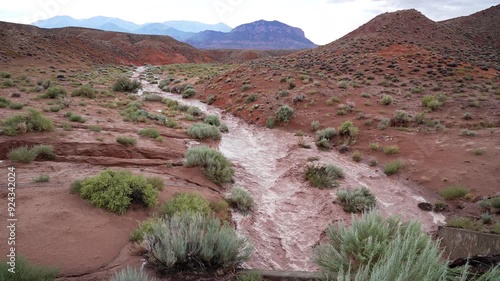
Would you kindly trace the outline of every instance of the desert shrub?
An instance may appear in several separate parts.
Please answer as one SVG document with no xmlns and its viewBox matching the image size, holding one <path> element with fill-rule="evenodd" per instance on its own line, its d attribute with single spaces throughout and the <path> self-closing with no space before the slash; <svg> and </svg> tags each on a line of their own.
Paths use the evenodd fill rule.
<svg viewBox="0 0 500 281">
<path fill-rule="evenodd" d="M 463 129 L 462 131 L 461 129 L 460 135 L 465 136 L 476 136 L 477 134 L 477 132 L 476 131 L 467 129 Z"/>
<path fill-rule="evenodd" d="M 132 146 L 136 144 L 136 139 L 132 137 L 118 136 L 116 139 L 117 142 L 125 146 Z"/>
<path fill-rule="evenodd" d="M 318 140 L 325 139 L 329 141 L 330 140 L 335 136 L 337 132 L 336 132 L 335 128 L 325 128 L 325 129 L 317 131 L 316 134 L 316 139 Z"/>
<path fill-rule="evenodd" d="M 66 91 L 63 87 L 59 86 L 52 86 L 48 88 L 46 93 L 43 96 L 42 94 L 42 98 L 48 98 L 53 99 L 62 98 L 67 96 L 67 92 Z"/>
<path fill-rule="evenodd" d="M 457 217 L 449 219 L 448 218 L 446 226 L 455 228 L 466 229 L 476 231 L 478 231 L 482 229 L 482 225 L 476 221 L 473 220 L 469 218 L 461 217 Z"/>
<path fill-rule="evenodd" d="M 376 200 L 375 196 L 370 192 L 368 188 L 364 187 L 359 188 L 338 190 L 337 194 L 337 200 L 345 207 L 343 207 L 346 212 L 354 213 L 365 212 L 370 210 L 374 208 L 376 204 Z"/>
<path fill-rule="evenodd" d="M 197 123 L 195 124 L 194 124 L 189 127 L 187 132 L 189 136 L 198 139 L 205 139 L 210 138 L 216 140 L 222 139 L 221 138 L 221 134 L 219 129 L 215 126 L 203 123 Z"/>
<path fill-rule="evenodd" d="M 157 204 L 158 195 L 158 191 L 154 189 L 152 185 L 147 182 L 146 178 L 140 175 L 134 175 L 127 171 L 123 171 L 105 170 L 96 176 L 84 179 L 81 183 L 80 194 L 82 198 L 88 200 L 93 205 L 97 207 L 104 208 L 114 213 L 124 214 L 131 204 L 136 204 L 151 208 Z"/>
<path fill-rule="evenodd" d="M 209 105 L 213 104 L 216 100 L 216 97 L 213 95 L 209 95 L 206 100 L 206 103 Z"/>
<path fill-rule="evenodd" d="M 375 157 L 371 157 L 373 158 L 370 158 L 368 162 L 369 166 L 374 167 L 378 165 L 378 162 L 376 158 Z"/>
<path fill-rule="evenodd" d="M 0 72 L 0 78 L 11 78 L 11 74 L 7 72 Z"/>
<path fill-rule="evenodd" d="M 312 121 L 311 124 L 311 129 L 312 131 L 316 131 L 318 130 L 320 126 L 320 122 L 318 121 Z"/>
<path fill-rule="evenodd" d="M 8 107 L 11 103 L 12 102 L 8 99 L 4 97 L 0 97 L 0 108 L 4 108 Z"/>
<path fill-rule="evenodd" d="M 382 95 L 381 99 L 381 103 L 384 105 L 390 105 L 394 102 L 394 98 L 390 95 L 385 94 L 383 95 Z"/>
<path fill-rule="evenodd" d="M 466 195 L 469 193 L 469 189 L 462 185 L 456 184 L 457 185 L 452 185 L 440 190 L 439 194 L 446 199 L 450 200 L 464 197 Z"/>
<path fill-rule="evenodd" d="M 319 245 L 314 251 L 314 261 L 319 267 L 327 280 L 353 280 L 357 281 L 368 280 L 447 280 L 448 269 L 446 263 L 442 262 L 439 243 L 432 240 L 430 236 L 424 233 L 419 222 L 415 221 L 404 222 L 398 217 L 392 216 L 386 219 L 376 212 L 372 212 L 361 215 L 361 217 L 353 216 L 351 226 L 347 226 L 343 221 L 329 227 L 327 231 L 328 241 Z"/>
<path fill-rule="evenodd" d="M 191 97 L 195 95 L 197 93 L 195 89 L 191 88 L 189 88 L 185 89 L 182 93 L 182 98 L 186 99 Z"/>
<path fill-rule="evenodd" d="M 220 132 L 225 133 L 229 132 L 229 128 L 228 128 L 227 124 L 223 123 L 221 123 L 219 127 Z"/>
<path fill-rule="evenodd" d="M 266 121 L 266 127 L 270 129 L 274 128 L 275 126 L 275 118 L 273 117 L 269 117 Z"/>
<path fill-rule="evenodd" d="M 352 157 L 353 161 L 358 162 L 360 162 L 362 159 L 362 155 L 360 151 L 355 151 L 354 153 L 353 151 Z"/>
<path fill-rule="evenodd" d="M 386 129 L 389 125 L 390 121 L 390 119 L 386 118 L 384 118 L 379 121 L 378 128 L 382 130 Z"/>
<path fill-rule="evenodd" d="M 379 151 L 380 149 L 380 145 L 377 143 L 370 143 L 369 146 L 372 151 Z"/>
<path fill-rule="evenodd" d="M 40 183 L 45 183 L 50 181 L 50 176 L 48 175 L 41 175 L 36 177 L 32 180 L 35 182 Z"/>
<path fill-rule="evenodd" d="M 230 161 L 226 159 L 223 154 L 216 150 L 203 146 L 189 148 L 185 156 L 186 157 L 185 166 L 190 167 L 199 166 L 203 168 L 204 172 L 208 179 L 215 183 L 220 184 L 231 182 L 234 174 L 234 170 L 233 169 Z"/>
<path fill-rule="evenodd" d="M 56 153 L 53 151 L 53 147 L 50 145 L 37 145 L 32 148 L 32 149 L 37 156 L 37 159 L 44 160 L 55 160 L 57 157 Z"/>
<path fill-rule="evenodd" d="M 219 117 L 215 115 L 209 115 L 204 119 L 204 123 L 207 124 L 215 126 L 220 126 L 221 123 Z"/>
<path fill-rule="evenodd" d="M 387 146 L 383 147 L 383 150 L 385 154 L 391 155 L 398 154 L 400 150 L 399 147 L 400 146 L 394 145 L 390 146 Z"/>
<path fill-rule="evenodd" d="M 492 217 L 490 213 L 486 212 L 482 214 L 481 215 L 480 217 L 483 224 L 491 224 L 492 222 Z"/>
<path fill-rule="evenodd" d="M 200 195 L 196 193 L 183 192 L 185 193 L 175 193 L 174 197 L 168 200 L 161 206 L 160 211 L 161 216 L 167 216 L 171 217 L 175 214 L 188 212 L 193 213 L 198 213 L 202 214 L 206 216 L 211 213 L 209 202 Z"/>
<path fill-rule="evenodd" d="M 151 234 L 154 226 L 157 224 L 161 223 L 161 219 L 157 218 L 151 218 L 146 220 L 139 223 L 138 227 L 133 230 L 130 235 L 129 240 L 132 241 L 137 242 L 141 242 L 144 238 L 146 234 Z"/>
<path fill-rule="evenodd" d="M 466 112 L 465 114 L 464 112 L 463 118 L 466 120 L 472 120 L 473 118 L 473 117 L 472 113 L 468 112 Z"/>
<path fill-rule="evenodd" d="M 23 108 L 24 106 L 23 104 L 19 103 L 12 103 L 8 106 L 12 109 L 19 110 Z"/>
<path fill-rule="evenodd" d="M 254 204 L 254 200 L 250 193 L 247 191 L 239 187 L 236 187 L 232 189 L 231 193 L 226 199 L 229 203 L 232 206 L 241 212 L 245 214 L 250 212 L 253 208 Z"/>
<path fill-rule="evenodd" d="M 393 117 L 390 121 L 390 122 L 392 126 L 401 127 L 408 127 L 408 125 L 412 122 L 412 118 L 407 111 L 403 110 L 396 110 Z"/>
<path fill-rule="evenodd" d="M 276 113 L 277 120 L 282 123 L 288 123 L 294 115 L 294 111 L 291 107 L 287 105 L 284 105 L 280 107 Z"/>
<path fill-rule="evenodd" d="M 23 133 L 35 131 L 40 132 L 48 131 L 52 131 L 54 127 L 52 121 L 48 118 L 44 116 L 39 112 L 35 110 L 30 109 L 27 113 L 22 114 L 13 116 L 7 119 L 2 122 L 2 127 L 3 133 L 10 136 L 14 136 Z"/>
<path fill-rule="evenodd" d="M 345 121 L 339 126 L 338 131 L 339 136 L 344 137 L 346 140 L 348 144 L 352 143 L 356 138 L 358 134 L 359 130 L 351 121 Z"/>
<path fill-rule="evenodd" d="M 263 281 L 263 277 L 258 272 L 254 271 L 247 271 L 245 272 L 241 272 L 237 275 L 236 280 L 237 281 Z"/>
<path fill-rule="evenodd" d="M 155 94 L 145 94 L 142 96 L 142 100 L 152 102 L 163 102 L 164 99 L 159 95 Z M 168 107 L 168 104 L 167 105 Z"/>
<path fill-rule="evenodd" d="M 164 181 L 161 177 L 155 176 L 151 177 L 147 177 L 146 179 L 149 184 L 151 184 L 154 189 L 161 191 L 164 189 L 164 185 L 165 185 Z"/>
<path fill-rule="evenodd" d="M 140 81 L 134 80 L 129 79 L 131 78 L 125 77 L 120 77 L 115 83 L 112 87 L 113 91 L 120 92 L 127 92 L 134 93 L 138 91 L 138 90 L 142 88 L 142 85 Z"/>
<path fill-rule="evenodd" d="M 305 100 L 305 95 L 301 94 L 294 96 L 292 100 L 294 103 L 301 102 Z"/>
<path fill-rule="evenodd" d="M 71 114 L 68 118 L 71 122 L 75 122 L 84 123 L 86 122 L 86 119 L 80 115 L 75 114 Z"/>
<path fill-rule="evenodd" d="M 8 271 L 10 267 L 7 262 L 0 262 L 0 280 L 11 281 L 54 281 L 58 274 L 59 270 L 56 268 L 49 267 L 41 265 L 34 265 L 28 262 L 21 256 L 17 256 L 15 266 L 15 273 L 14 273 Z"/>
<path fill-rule="evenodd" d="M 97 94 L 97 90 L 93 89 L 91 86 L 87 85 L 85 86 L 83 86 L 76 90 L 71 93 L 72 98 L 73 97 L 77 96 L 80 97 L 84 97 L 93 99 L 96 98 Z"/>
<path fill-rule="evenodd" d="M 31 149 L 26 146 L 22 146 L 11 150 L 10 151 L 7 156 L 8 156 L 8 159 L 14 162 L 25 163 L 30 163 L 35 160 L 37 156 L 36 152 L 32 149 Z"/>
<path fill-rule="evenodd" d="M 384 173 L 388 176 L 396 174 L 404 165 L 404 163 L 398 160 L 394 161 L 392 161 L 385 164 L 384 167 Z"/>
<path fill-rule="evenodd" d="M 115 273 L 110 280 L 111 281 L 155 281 L 158 279 L 154 278 L 150 278 L 144 271 L 133 268 L 127 267 L 127 268 Z"/>
<path fill-rule="evenodd" d="M 192 106 L 191 106 L 187 108 L 186 113 L 191 114 L 193 116 L 200 116 L 202 113 L 200 109 L 196 107 Z"/>
<path fill-rule="evenodd" d="M 248 97 L 245 102 L 246 104 L 256 101 L 256 100 L 258 96 L 255 94 L 253 94 L 249 96 Z"/>
<path fill-rule="evenodd" d="M 428 95 L 424 95 L 426 96 L 422 97 L 422 106 L 428 108 L 429 108 L 433 111 L 438 109 L 439 108 L 444 105 L 444 103 L 446 100 L 446 96 L 441 95 L 441 96 L 436 97 Z"/>
<path fill-rule="evenodd" d="M 344 178 L 344 174 L 342 170 L 338 167 L 332 164 L 324 166 L 314 165 L 308 165 L 305 172 L 305 179 L 309 181 L 313 186 L 323 189 L 324 188 L 333 188 L 338 186 L 339 184 L 337 180 L 343 178 Z"/>
<path fill-rule="evenodd" d="M 218 219 L 205 216 L 200 214 L 184 213 L 165 218 L 163 222 L 155 226 L 151 234 L 146 235 L 143 245 L 150 259 L 160 270 L 167 271 L 226 271 L 233 270 L 249 259 L 253 251 L 253 247 L 249 243 L 247 239 L 240 236 L 237 233 L 228 222 L 222 222 Z"/>
<path fill-rule="evenodd" d="M 138 133 L 140 136 L 147 137 L 155 139 L 159 137 L 160 137 L 160 133 L 156 129 L 152 128 L 145 128 L 147 129 L 143 129 L 139 131 L 138 132 Z"/>
<path fill-rule="evenodd" d="M 499 209 L 500 209 L 500 196 L 495 196 L 497 197 L 493 197 L 491 200 L 492 207 Z"/>
</svg>

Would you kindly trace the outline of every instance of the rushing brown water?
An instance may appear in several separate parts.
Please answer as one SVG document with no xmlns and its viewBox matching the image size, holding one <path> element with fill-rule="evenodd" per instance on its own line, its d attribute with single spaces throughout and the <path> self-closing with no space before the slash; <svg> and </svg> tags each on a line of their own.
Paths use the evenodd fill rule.
<svg viewBox="0 0 500 281">
<path fill-rule="evenodd" d="M 255 247 L 253 258 L 245 265 L 250 268 L 281 270 L 298 270 L 309 271 L 317 269 L 310 260 L 312 247 L 319 241 L 321 233 L 332 223 L 342 219 L 349 220 L 351 216 L 345 213 L 340 205 L 334 203 L 336 190 L 321 190 L 311 187 L 304 179 L 304 171 L 309 159 L 316 158 L 318 163 L 334 164 L 342 168 L 345 173 L 345 178 L 342 182 L 340 188 L 368 187 L 377 197 L 377 209 L 383 214 L 398 214 L 408 219 L 419 219 L 426 230 L 430 230 L 443 223 L 445 218 L 440 214 L 423 212 L 417 207 L 417 203 L 426 200 L 419 196 L 409 187 L 386 176 L 380 171 L 363 164 L 356 163 L 334 151 L 327 152 L 319 151 L 315 146 L 312 138 L 304 138 L 311 145 L 312 149 L 299 148 L 297 136 L 286 132 L 253 126 L 229 114 L 223 114 L 221 110 L 192 99 L 186 100 L 177 95 L 163 92 L 156 86 L 143 81 L 145 91 L 160 94 L 165 97 L 176 100 L 183 104 L 197 107 L 206 113 L 219 115 L 228 126 L 230 132 L 223 135 L 218 149 L 235 165 L 235 185 L 240 186 L 249 191 L 255 199 L 255 209 L 250 215 L 232 214 L 240 232 L 250 238 Z M 141 66 L 132 77 L 137 77 L 146 70 Z"/>
</svg>

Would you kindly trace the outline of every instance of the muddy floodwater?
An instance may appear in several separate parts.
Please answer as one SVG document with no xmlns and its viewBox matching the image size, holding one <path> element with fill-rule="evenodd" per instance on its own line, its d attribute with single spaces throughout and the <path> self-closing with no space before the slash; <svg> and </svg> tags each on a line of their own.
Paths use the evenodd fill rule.
<svg viewBox="0 0 500 281">
<path fill-rule="evenodd" d="M 255 208 L 253 212 L 246 216 L 233 212 L 233 218 L 240 233 L 249 237 L 255 248 L 254 257 L 244 266 L 251 268 L 281 270 L 292 270 L 311 271 L 317 269 L 310 259 L 312 247 L 319 241 L 321 233 L 326 229 L 328 225 L 342 219 L 350 220 L 351 215 L 345 213 L 340 205 L 334 203 L 336 190 L 321 190 L 311 187 L 304 179 L 304 170 L 311 159 L 317 159 L 316 163 L 325 164 L 334 164 L 342 168 L 345 174 L 345 179 L 341 181 L 340 188 L 368 187 L 377 197 L 377 210 L 383 214 L 396 214 L 421 221 L 426 231 L 434 230 L 438 224 L 443 224 L 445 219 L 441 214 L 421 211 L 416 205 L 425 200 L 410 187 L 388 177 L 378 168 L 374 168 L 364 164 L 357 163 L 333 150 L 325 152 L 317 149 L 312 138 L 304 137 L 305 142 L 311 145 L 311 150 L 298 147 L 298 137 L 280 130 L 263 128 L 248 124 L 233 115 L 224 113 L 219 109 L 193 99 L 186 100 L 177 95 L 161 91 L 157 85 L 150 84 L 143 80 L 144 91 L 159 94 L 184 104 L 200 108 L 204 113 L 218 115 L 229 128 L 229 133 L 223 134 L 218 149 L 233 163 L 235 170 L 235 184 L 247 190 L 254 196 Z M 139 67 L 133 76 L 137 78 L 146 71 L 146 67 Z"/>
</svg>

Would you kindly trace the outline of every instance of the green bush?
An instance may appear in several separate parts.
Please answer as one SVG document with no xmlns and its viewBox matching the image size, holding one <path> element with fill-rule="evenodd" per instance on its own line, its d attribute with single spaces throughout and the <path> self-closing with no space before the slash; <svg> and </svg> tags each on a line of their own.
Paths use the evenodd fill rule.
<svg viewBox="0 0 500 281">
<path fill-rule="evenodd" d="M 408 127 L 411 122 L 412 122 L 412 118 L 408 112 L 404 110 L 396 110 L 393 117 L 390 121 L 391 125 L 397 127 Z"/>
<path fill-rule="evenodd" d="M 8 159 L 14 162 L 25 163 L 30 163 L 35 160 L 37 156 L 36 152 L 32 149 L 31 149 L 26 146 L 22 146 L 24 147 L 19 147 L 11 150 L 8 154 Z"/>
<path fill-rule="evenodd" d="M 338 186 L 340 184 L 336 181 L 339 179 L 344 178 L 344 174 L 342 170 L 338 167 L 332 164 L 324 166 L 312 165 L 307 166 L 305 174 L 305 179 L 309 181 L 314 186 L 320 188 L 333 188 Z"/>
<path fill-rule="evenodd" d="M 399 148 L 397 145 L 392 145 L 394 146 L 389 146 L 383 147 L 383 150 L 385 154 L 391 155 L 398 154 L 400 149 Z"/>
<path fill-rule="evenodd" d="M 53 99 L 62 98 L 67 96 L 67 93 L 65 89 L 60 86 L 52 86 L 48 88 L 46 93 L 43 95 L 41 96 L 44 98 L 48 98 Z"/>
<path fill-rule="evenodd" d="M 249 271 L 245 272 L 240 272 L 237 276 L 236 281 L 263 281 L 263 277 L 258 272 L 254 271 Z"/>
<path fill-rule="evenodd" d="M 86 119 L 79 115 L 71 113 L 73 112 L 68 112 L 64 115 L 72 122 L 86 123 Z"/>
<path fill-rule="evenodd" d="M 0 95 L 0 108 L 4 108 L 8 107 L 11 103 L 12 102 L 8 99 L 4 97 L 2 97 Z"/>
<path fill-rule="evenodd" d="M 142 100 L 152 102 L 163 102 L 164 100 L 160 95 L 154 94 L 145 94 L 142 96 Z M 169 101 L 165 104 L 169 105 L 170 101 Z"/>
<path fill-rule="evenodd" d="M 312 131 L 316 131 L 318 130 L 320 126 L 320 122 L 316 120 L 317 121 L 312 121 L 311 124 L 311 129 Z"/>
<path fill-rule="evenodd" d="M 139 131 L 138 133 L 140 136 L 147 137 L 155 139 L 161 136 L 160 135 L 160 134 L 156 129 L 152 128 L 147 128 Z"/>
<path fill-rule="evenodd" d="M 491 200 L 491 203 L 494 208 L 500 209 L 500 196 L 495 196 L 497 197 L 493 197 Z"/>
<path fill-rule="evenodd" d="M 155 226 L 152 233 L 146 236 L 143 243 L 149 258 L 160 270 L 167 271 L 228 271 L 233 270 L 249 259 L 253 251 L 253 247 L 249 243 L 246 238 L 240 237 L 228 222 L 222 223 L 219 219 L 206 217 L 200 214 L 186 213 L 165 218 L 164 222 Z"/>
<path fill-rule="evenodd" d="M 154 189 L 161 191 L 164 189 L 164 185 L 165 185 L 164 181 L 161 177 L 155 176 L 151 177 L 147 177 L 146 179 L 149 184 L 151 184 Z"/>
<path fill-rule="evenodd" d="M 155 225 L 161 223 L 161 219 L 157 218 L 151 218 L 146 220 L 139 223 L 138 227 L 134 229 L 130 235 L 129 240 L 132 241 L 137 242 L 141 242 L 147 234 L 151 234 Z"/>
<path fill-rule="evenodd" d="M 242 188 L 236 187 L 232 189 L 231 193 L 226 199 L 229 203 L 232 206 L 241 212 L 245 214 L 249 213 L 253 208 L 254 204 L 254 200 L 250 193 Z"/>
<path fill-rule="evenodd" d="M 0 262 L 0 280 L 11 281 L 54 281 L 58 274 L 59 270 L 55 268 L 43 266 L 44 265 L 35 265 L 28 263 L 22 256 L 17 256 L 16 259 L 15 269 L 15 273 L 9 272 L 10 266 L 5 262 Z"/>
<path fill-rule="evenodd" d="M 32 149 L 36 154 L 37 155 L 37 159 L 44 160 L 55 160 L 57 157 L 56 153 L 53 151 L 53 147 L 50 145 L 37 145 L 32 148 Z"/>
<path fill-rule="evenodd" d="M 354 280 L 358 281 L 371 280 L 438 280 L 443 281 L 447 280 L 448 270 L 446 263 L 442 261 L 440 248 L 438 242 L 434 242 L 431 237 L 422 231 L 420 223 L 416 221 L 404 222 L 399 218 L 393 216 L 386 219 L 374 212 L 364 214 L 360 217 L 353 216 L 351 226 L 348 226 L 343 222 L 330 226 L 327 231 L 328 241 L 319 245 L 314 251 L 314 261 L 321 269 L 327 280 Z"/>
<path fill-rule="evenodd" d="M 381 102 L 382 104 L 387 106 L 392 104 L 394 102 L 394 98 L 392 96 L 384 94 L 381 98 Z"/>
<path fill-rule="evenodd" d="M 208 105 L 212 105 L 216 100 L 216 97 L 213 95 L 209 95 L 206 100 L 206 102 Z"/>
<path fill-rule="evenodd" d="M 202 112 L 201 111 L 198 107 L 192 106 L 191 106 L 186 109 L 186 113 L 187 113 L 193 116 L 201 116 Z"/>
<path fill-rule="evenodd" d="M 219 117 L 215 115 L 209 115 L 204 119 L 204 123 L 207 124 L 215 126 L 220 126 L 221 123 Z"/>
<path fill-rule="evenodd" d="M 294 115 L 294 111 L 291 107 L 287 105 L 284 105 L 280 107 L 276 113 L 277 119 L 279 122 L 284 123 L 288 123 Z"/>
<path fill-rule="evenodd" d="M 469 136 L 473 137 L 477 135 L 477 132 L 473 130 L 466 129 L 462 129 L 460 133 L 460 135 L 465 136 Z"/>
<path fill-rule="evenodd" d="M 337 198 L 344 207 L 343 207 L 346 212 L 354 213 L 365 212 L 370 210 L 374 208 L 376 204 L 376 200 L 375 196 L 370 192 L 368 188 L 364 187 L 357 188 L 350 190 L 339 190 L 337 193 Z"/>
<path fill-rule="evenodd" d="M 191 88 L 189 88 L 185 89 L 182 93 L 182 98 L 186 99 L 191 97 L 195 95 L 197 93 L 195 89 Z"/>
<path fill-rule="evenodd" d="M 118 136 L 116 139 L 117 142 L 125 146 L 132 146 L 136 144 L 136 139 L 132 137 Z"/>
<path fill-rule="evenodd" d="M 329 141 L 336 135 L 336 131 L 335 128 L 325 128 L 327 129 L 320 130 L 316 132 L 316 139 L 318 140 L 325 139 Z"/>
<path fill-rule="evenodd" d="M 45 183 L 50 181 L 50 176 L 46 175 L 41 175 L 36 177 L 32 180 L 35 182 L 40 183 Z"/>
<path fill-rule="evenodd" d="M 353 161 L 358 162 L 359 162 L 363 159 L 362 154 L 360 151 L 355 151 L 354 153 L 353 151 L 352 157 Z"/>
<path fill-rule="evenodd" d="M 97 91 L 90 86 L 88 85 L 84 86 L 83 86 L 76 90 L 71 93 L 72 98 L 73 97 L 77 96 L 80 97 L 84 97 L 93 99 L 96 98 L 97 94 Z"/>
<path fill-rule="evenodd" d="M 158 279 L 154 278 L 150 278 L 144 271 L 133 268 L 127 267 L 127 268 L 118 272 L 116 272 L 110 280 L 111 281 L 155 281 Z"/>
<path fill-rule="evenodd" d="M 433 111 L 436 110 L 442 106 L 446 100 L 446 96 L 439 96 L 439 98 L 432 96 L 428 95 L 424 95 L 426 96 L 422 97 L 422 106 L 425 107 L 429 108 Z"/>
<path fill-rule="evenodd" d="M 225 158 L 223 154 L 216 150 L 203 146 L 189 148 L 185 156 L 186 157 L 185 166 L 188 167 L 201 166 L 204 170 L 204 172 L 208 179 L 215 183 L 220 184 L 231 182 L 233 178 L 234 172 L 230 161 Z"/>
<path fill-rule="evenodd" d="M 443 197 L 448 200 L 454 199 L 461 198 L 468 194 L 469 193 L 469 189 L 462 185 L 456 184 L 458 185 L 452 185 L 440 190 L 439 194 Z"/>
<path fill-rule="evenodd" d="M 127 77 L 120 77 L 115 83 L 113 86 L 113 91 L 122 92 L 127 92 L 134 93 L 138 91 L 138 90 L 142 88 L 142 85 L 140 81 L 134 80 L 133 81 Z"/>
<path fill-rule="evenodd" d="M 0 78 L 11 78 L 11 74 L 7 72 L 0 72 Z"/>
<path fill-rule="evenodd" d="M 483 226 L 480 223 L 469 218 L 461 217 L 456 217 L 454 218 L 448 219 L 447 222 L 446 226 L 456 228 L 466 229 L 468 230 L 477 231 L 481 230 Z"/>
<path fill-rule="evenodd" d="M 189 127 L 187 132 L 190 137 L 198 139 L 205 139 L 210 138 L 216 140 L 222 139 L 221 138 L 221 134 L 219 129 L 215 126 L 203 123 L 195 123 Z"/>
<path fill-rule="evenodd" d="M 339 126 L 338 131 L 339 136 L 344 137 L 346 140 L 347 138 L 347 143 L 352 143 L 356 138 L 358 134 L 359 130 L 351 121 L 345 121 Z"/>
<path fill-rule="evenodd" d="M 97 207 L 104 208 L 114 213 L 124 214 L 131 204 L 136 204 L 151 208 L 157 204 L 158 195 L 158 191 L 153 188 L 142 175 L 134 175 L 127 171 L 121 171 L 105 170 L 96 176 L 85 179 L 81 183 L 80 194 L 82 198 L 88 200 L 93 205 Z"/>
<path fill-rule="evenodd" d="M 76 180 L 72 182 L 70 186 L 70 193 L 72 194 L 76 194 L 74 193 L 80 194 L 83 182 L 83 180 Z"/>
<path fill-rule="evenodd" d="M 396 174 L 400 169 L 404 167 L 404 163 L 398 160 L 394 161 L 392 161 L 385 164 L 384 167 L 384 173 L 388 176 Z"/>
<path fill-rule="evenodd" d="M 12 109 L 19 110 L 23 108 L 24 106 L 23 104 L 17 103 L 12 103 L 8 106 Z"/>
<path fill-rule="evenodd" d="M 269 117 L 266 121 L 266 127 L 270 129 L 274 128 L 275 126 L 275 118 L 273 117 Z"/>
<path fill-rule="evenodd" d="M 52 131 L 54 127 L 52 121 L 48 118 L 44 116 L 39 112 L 35 110 L 30 109 L 27 113 L 22 114 L 13 116 L 3 121 L 2 124 L 3 133 L 10 136 L 14 136 L 23 133 L 35 131 L 40 132 L 48 131 Z"/>
<path fill-rule="evenodd" d="M 209 202 L 200 195 L 196 193 L 183 192 L 185 193 L 179 193 L 174 195 L 174 197 L 168 200 L 161 206 L 160 211 L 161 216 L 167 216 L 171 217 L 175 214 L 182 213 L 198 213 L 202 214 L 206 216 L 211 213 Z"/>
<path fill-rule="evenodd" d="M 229 128 L 228 128 L 227 124 L 223 123 L 221 123 L 219 127 L 220 132 L 225 133 L 229 132 Z"/>
</svg>

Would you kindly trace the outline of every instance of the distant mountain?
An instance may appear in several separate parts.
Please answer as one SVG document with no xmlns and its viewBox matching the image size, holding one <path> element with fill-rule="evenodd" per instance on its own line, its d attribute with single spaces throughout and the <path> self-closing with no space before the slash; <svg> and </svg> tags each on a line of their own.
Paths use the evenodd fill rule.
<svg viewBox="0 0 500 281">
<path fill-rule="evenodd" d="M 163 22 L 163 24 L 176 29 L 180 31 L 196 33 L 204 31 L 209 30 L 224 32 L 228 32 L 232 30 L 232 28 L 227 25 L 223 23 L 211 24 L 207 24 L 199 22 L 189 21 L 165 21 L 167 22 Z"/>
<path fill-rule="evenodd" d="M 168 21 L 161 23 L 149 23 L 140 25 L 117 18 L 105 17 L 101 16 L 78 20 L 68 16 L 57 16 L 52 18 L 35 22 L 33 25 L 43 28 L 80 27 L 98 29 L 108 31 L 121 32 L 148 35 L 164 35 L 172 37 L 177 40 L 188 43 L 196 47 L 204 49 L 244 49 L 267 50 L 293 50 L 314 48 L 316 45 L 305 37 L 304 33 L 301 29 L 289 26 L 283 23 L 276 21 L 266 21 L 262 20 L 251 23 L 241 25 L 233 29 L 224 23 L 212 24 L 208 24 L 192 21 Z"/>
<path fill-rule="evenodd" d="M 254 22 L 241 25 L 237 27 L 230 32 L 224 33 L 225 32 L 207 31 L 201 32 L 188 39 L 186 42 L 196 47 L 206 49 L 247 49 L 268 50 L 285 49 L 283 50 L 300 49 L 308 49 L 318 46 L 305 37 L 304 32 L 299 28 L 293 27 L 277 21 L 269 21 L 261 20 Z"/>
<path fill-rule="evenodd" d="M 180 41 L 185 41 L 197 32 L 210 30 L 226 32 L 231 31 L 232 28 L 223 23 L 213 24 L 209 24 L 193 21 L 168 21 L 161 23 L 148 23 L 140 25 L 135 23 L 115 18 L 105 17 L 101 16 L 78 20 L 68 16 L 57 16 L 49 19 L 37 21 L 33 25 L 44 28 L 79 27 L 83 27 L 103 30 L 108 31 L 122 32 L 138 34 L 159 35 L 165 35 L 170 36 Z"/>
</svg>

